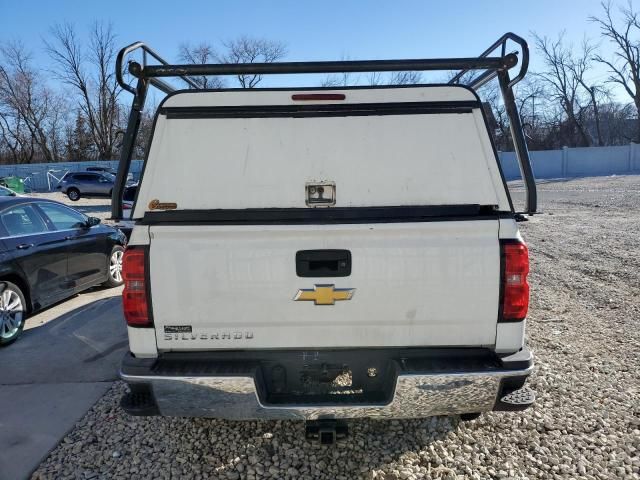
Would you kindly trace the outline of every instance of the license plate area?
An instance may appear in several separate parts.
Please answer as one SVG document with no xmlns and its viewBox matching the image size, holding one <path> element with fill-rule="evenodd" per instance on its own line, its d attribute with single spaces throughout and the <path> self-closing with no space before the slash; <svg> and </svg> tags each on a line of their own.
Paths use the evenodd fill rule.
<svg viewBox="0 0 640 480">
<path fill-rule="evenodd" d="M 265 360 L 261 362 L 257 372 L 256 383 L 261 403 L 265 405 L 325 405 L 358 404 L 383 405 L 388 404 L 392 400 L 397 376 L 396 362 L 387 356 L 367 355 L 357 351 L 298 351 L 282 356 L 276 360 Z"/>
</svg>

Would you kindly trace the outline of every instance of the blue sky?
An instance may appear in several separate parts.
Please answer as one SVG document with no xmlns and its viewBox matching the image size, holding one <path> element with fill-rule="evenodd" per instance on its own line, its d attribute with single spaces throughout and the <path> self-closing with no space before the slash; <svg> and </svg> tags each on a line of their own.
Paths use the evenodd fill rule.
<svg viewBox="0 0 640 480">
<path fill-rule="evenodd" d="M 0 40 L 21 39 L 33 50 L 35 59 L 44 65 L 48 60 L 42 49 L 41 39 L 53 23 L 71 21 L 84 32 L 93 19 L 111 21 L 118 36 L 118 44 L 123 46 L 135 40 L 144 40 L 170 60 L 175 60 L 179 43 L 209 41 L 215 44 L 242 34 L 280 40 L 287 43 L 289 60 L 329 60 L 344 57 L 355 59 L 474 56 L 506 31 L 512 31 L 523 36 L 533 43 L 531 32 L 554 37 L 562 30 L 566 30 L 566 37 L 578 45 L 585 34 L 596 39 L 598 27 L 587 20 L 588 16 L 600 12 L 600 0 L 473 1 L 469 0 L 443 1 L 346 1 L 325 0 L 320 2 L 286 1 L 207 1 L 193 2 L 181 0 L 147 2 L 139 0 L 84 1 L 0 0 Z M 602 69 L 594 76 L 601 79 L 607 76 Z M 540 64 L 534 53 L 532 68 Z M 607 45 L 603 45 L 605 54 L 611 50 Z"/>
</svg>

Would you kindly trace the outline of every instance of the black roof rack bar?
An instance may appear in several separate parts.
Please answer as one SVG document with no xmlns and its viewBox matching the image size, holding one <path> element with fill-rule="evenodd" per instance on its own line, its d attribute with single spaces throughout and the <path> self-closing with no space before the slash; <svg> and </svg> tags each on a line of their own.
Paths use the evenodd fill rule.
<svg viewBox="0 0 640 480">
<path fill-rule="evenodd" d="M 477 90 L 487 83 L 496 78 L 498 72 L 495 70 L 487 70 L 471 80 L 466 84 L 474 90 Z"/>
<path fill-rule="evenodd" d="M 116 72 L 117 80 L 121 87 L 134 95 L 136 90 L 123 80 L 123 62 L 126 56 L 139 49 L 143 52 L 143 63 L 129 62 L 129 72 L 139 78 L 147 78 L 155 86 L 166 93 L 175 90 L 171 85 L 150 80 L 159 77 L 180 77 L 192 88 L 198 89 L 199 85 L 188 75 L 228 75 L 251 74 L 284 74 L 358 72 L 451 70 L 460 70 L 448 83 L 458 84 L 466 73 L 475 70 L 488 70 L 465 84 L 474 88 L 478 88 L 497 76 L 499 71 L 513 68 L 519 61 L 515 53 L 506 54 L 507 41 L 511 40 L 520 46 L 522 57 L 520 71 L 510 82 L 510 87 L 519 82 L 527 72 L 529 61 L 529 51 L 526 40 L 510 32 L 501 37 L 478 57 L 438 59 L 376 60 L 312 62 L 292 62 L 235 64 L 171 65 L 152 49 L 142 42 L 135 42 L 119 51 L 116 61 Z M 161 65 L 147 65 L 147 55 L 154 58 Z M 501 57 L 489 57 L 499 46 L 501 50 Z"/>
<path fill-rule="evenodd" d="M 522 57 L 520 69 L 518 73 L 509 83 L 509 87 L 513 86 L 523 79 L 528 70 L 529 60 L 529 50 L 527 42 L 521 37 L 511 32 L 507 32 L 482 53 L 478 58 L 491 58 L 487 56 L 500 47 L 501 53 L 501 57 L 504 57 L 515 54 L 506 54 L 507 41 L 511 40 L 520 47 Z M 473 88 L 478 88 L 497 76 L 497 71 L 492 72 L 486 72 L 466 83 Z M 475 69 L 462 67 L 462 70 L 455 75 L 448 83 L 458 84 L 466 73 Z M 478 87 L 473 87 L 481 80 L 483 80 Z"/>
<path fill-rule="evenodd" d="M 516 106 L 513 90 L 513 86 L 523 79 L 528 70 L 529 60 L 529 50 L 527 42 L 521 37 L 509 31 L 501 37 L 482 53 L 480 57 L 485 58 L 499 48 L 501 56 L 505 58 L 515 53 L 506 54 L 507 44 L 510 40 L 519 46 L 522 57 L 519 72 L 512 80 L 507 69 L 497 70 L 487 70 L 465 84 L 476 90 L 497 77 L 498 79 L 505 107 L 509 121 L 511 135 L 521 175 L 525 189 L 525 199 L 524 212 L 530 214 L 537 213 L 537 192 L 534 174 L 532 168 L 521 119 Z M 463 78 L 471 69 L 462 69 L 448 83 L 453 84 L 460 84 Z"/>
<path fill-rule="evenodd" d="M 127 46 L 120 50 L 116 58 L 116 79 L 120 86 L 125 90 L 136 96 L 136 89 L 124 81 L 123 74 L 123 62 L 126 56 L 139 49 L 142 51 L 143 65 L 146 66 L 147 62 L 147 55 L 149 55 L 162 65 L 168 65 L 170 64 L 152 49 L 142 42 L 138 41 Z M 174 88 L 163 82 L 156 82 L 155 86 L 166 93 L 176 90 Z M 191 79 L 181 76 L 182 79 L 193 88 L 199 88 L 198 84 Z"/>
<path fill-rule="evenodd" d="M 168 94 L 175 91 L 176 89 L 172 86 L 163 81 L 156 78 L 149 78 L 148 80 L 150 84 L 167 94 Z"/>
<path fill-rule="evenodd" d="M 158 77 L 178 77 L 194 89 L 200 89 L 199 85 L 189 76 L 261 74 L 297 74 L 359 72 L 460 70 L 448 83 L 453 84 L 464 84 L 475 90 L 497 77 L 499 81 L 510 125 L 513 141 L 526 190 L 525 213 L 534 214 L 537 210 L 537 200 L 536 187 L 521 121 L 516 106 L 512 87 L 525 77 L 529 62 L 529 51 L 526 40 L 510 32 L 501 37 L 478 57 L 462 58 L 386 60 L 259 63 L 243 64 L 203 64 L 171 65 L 143 42 L 135 42 L 119 51 L 116 60 L 116 77 L 120 87 L 134 95 L 127 130 L 123 140 L 120 162 L 112 196 L 112 218 L 122 219 L 122 197 L 143 109 L 149 84 L 168 94 L 177 89 L 163 81 Z M 139 80 L 135 87 L 126 83 L 123 77 L 123 63 L 126 57 L 136 50 L 142 50 L 142 62 L 129 62 L 128 71 Z M 512 80 L 508 71 L 519 63 L 518 54 L 506 52 L 509 40 L 520 46 L 521 59 L 519 72 Z M 469 81 L 463 82 L 463 78 L 469 71 L 485 70 Z M 160 64 L 148 65 L 148 55 Z M 491 58 L 490 55 L 499 48 L 500 56 Z"/>
<path fill-rule="evenodd" d="M 518 63 L 518 58 L 514 53 L 502 57 L 435 59 L 377 60 L 345 61 L 295 62 L 261 63 L 167 65 L 151 65 L 143 66 L 136 62 L 130 62 L 129 67 L 130 73 L 139 78 L 170 77 L 180 76 L 185 77 L 196 75 L 231 75 L 254 74 L 303 74 L 349 72 L 417 71 L 440 70 L 455 70 L 463 68 L 469 70 L 481 70 L 488 69 L 497 71 L 510 69 Z"/>
</svg>

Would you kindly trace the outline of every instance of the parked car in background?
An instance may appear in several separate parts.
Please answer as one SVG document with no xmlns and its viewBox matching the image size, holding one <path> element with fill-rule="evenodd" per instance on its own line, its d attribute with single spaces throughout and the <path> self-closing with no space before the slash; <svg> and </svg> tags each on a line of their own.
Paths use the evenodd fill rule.
<svg viewBox="0 0 640 480">
<path fill-rule="evenodd" d="M 26 316 L 32 313 L 96 285 L 103 284 L 114 287 L 122 284 L 121 266 L 126 237 L 119 230 L 100 223 L 100 219 L 87 216 L 63 204 L 45 199 L 26 197 L 0 197 L 0 347 L 16 340 L 22 331 Z"/>
<path fill-rule="evenodd" d="M 116 170 L 109 167 L 91 166 L 87 167 L 86 166 L 86 171 L 97 172 L 103 172 L 110 173 L 114 175 L 116 175 L 117 171 Z"/>
<path fill-rule="evenodd" d="M 137 191 L 138 185 L 136 184 L 124 188 L 122 207 L 123 205 L 123 218 L 114 225 L 117 228 L 123 232 L 129 240 L 134 224 L 134 223 L 130 218 Z"/>
<path fill-rule="evenodd" d="M 138 187 L 139 185 L 136 184 L 125 187 L 123 195 L 123 218 L 130 218 Z"/>
<path fill-rule="evenodd" d="M 109 173 L 113 175 L 117 175 L 117 170 L 109 167 L 94 166 L 90 166 L 86 168 L 86 171 L 93 172 L 100 172 Z M 129 181 L 133 181 L 133 174 L 129 173 L 128 172 L 127 179 Z"/>
<path fill-rule="evenodd" d="M 68 172 L 61 180 L 57 188 L 67 195 L 70 200 L 75 201 L 79 200 L 83 196 L 111 196 L 112 191 L 115 180 L 115 175 L 107 172 Z"/>
</svg>

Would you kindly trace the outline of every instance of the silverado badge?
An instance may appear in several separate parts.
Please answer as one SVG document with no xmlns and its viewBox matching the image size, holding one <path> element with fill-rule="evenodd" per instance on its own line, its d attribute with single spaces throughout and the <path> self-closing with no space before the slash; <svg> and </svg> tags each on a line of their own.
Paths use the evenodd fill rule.
<svg viewBox="0 0 640 480">
<path fill-rule="evenodd" d="M 297 301 L 314 301 L 315 305 L 334 305 L 336 301 L 351 300 L 354 294 L 355 290 L 354 288 L 333 288 L 336 287 L 333 284 L 329 285 L 314 285 L 314 289 L 300 289 L 292 300 Z"/>
</svg>

